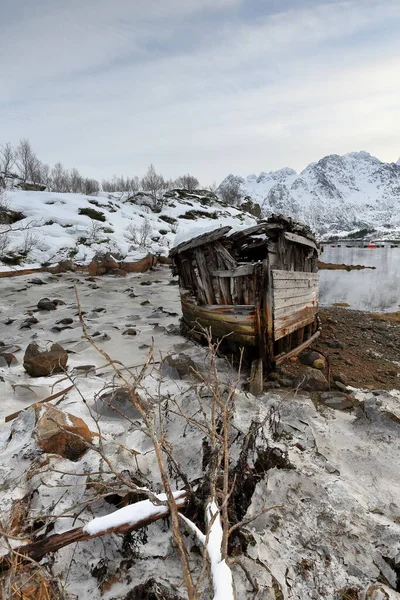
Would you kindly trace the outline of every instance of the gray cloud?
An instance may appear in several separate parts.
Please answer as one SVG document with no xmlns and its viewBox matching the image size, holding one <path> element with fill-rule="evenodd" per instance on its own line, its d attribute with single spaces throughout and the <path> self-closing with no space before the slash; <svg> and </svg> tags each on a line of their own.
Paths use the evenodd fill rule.
<svg viewBox="0 0 400 600">
<path fill-rule="evenodd" d="M 142 174 L 151 161 L 169 177 L 191 170 L 206 183 L 223 178 L 228 172 L 248 173 L 288 166 L 299 168 L 327 153 L 365 149 L 386 160 L 397 160 L 400 128 L 398 111 L 400 52 L 400 7 L 397 0 L 384 3 L 370 0 L 353 2 L 282 1 L 198 0 L 116 0 L 56 1 L 38 0 L 34 3 L 20 0 L 2 11 L 0 30 L 0 122 L 1 140 L 17 141 L 22 136 L 29 136 L 40 157 L 50 162 L 60 159 L 68 166 L 76 166 L 99 178 L 121 172 Z"/>
</svg>

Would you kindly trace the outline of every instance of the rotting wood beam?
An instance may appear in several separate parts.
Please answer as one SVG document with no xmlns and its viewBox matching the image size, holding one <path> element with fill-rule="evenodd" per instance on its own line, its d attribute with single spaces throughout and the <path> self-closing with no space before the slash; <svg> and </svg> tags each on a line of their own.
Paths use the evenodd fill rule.
<svg viewBox="0 0 400 600">
<path fill-rule="evenodd" d="M 288 353 L 279 355 L 275 357 L 275 363 L 278 365 L 291 358 L 295 356 L 308 347 L 320 336 L 321 332 L 319 328 L 312 336 L 292 350 Z"/>
</svg>

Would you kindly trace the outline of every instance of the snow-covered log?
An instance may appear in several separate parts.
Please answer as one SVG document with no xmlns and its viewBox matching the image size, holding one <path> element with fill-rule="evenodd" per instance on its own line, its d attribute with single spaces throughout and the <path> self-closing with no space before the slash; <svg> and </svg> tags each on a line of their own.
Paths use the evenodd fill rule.
<svg viewBox="0 0 400 600">
<path fill-rule="evenodd" d="M 155 504 L 148 499 L 122 508 L 108 515 L 93 519 L 83 527 L 73 529 L 60 534 L 55 534 L 38 541 L 33 542 L 14 548 L 14 552 L 39 562 L 46 554 L 56 551 L 72 543 L 93 539 L 108 534 L 123 534 L 143 528 L 169 514 L 169 508 L 167 504 Z M 186 504 L 187 492 L 183 490 L 174 492 L 174 497 L 178 508 L 182 508 Z M 7 569 L 13 564 L 13 555 L 8 554 L 0 558 L 0 572 Z M 163 503 L 167 501 L 166 494 L 160 494 L 155 497 Z"/>
</svg>

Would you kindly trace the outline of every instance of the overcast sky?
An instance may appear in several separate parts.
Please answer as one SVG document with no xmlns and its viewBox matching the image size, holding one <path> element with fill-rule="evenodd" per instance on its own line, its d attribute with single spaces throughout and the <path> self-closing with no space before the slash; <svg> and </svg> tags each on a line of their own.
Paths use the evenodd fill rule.
<svg viewBox="0 0 400 600">
<path fill-rule="evenodd" d="M 197 175 L 205 186 L 232 173 L 244 175 L 290 166 L 298 170 L 327 154 L 366 150 L 386 161 L 397 161 L 400 153 L 400 0 L 355 0 L 351 1 L 279 0 L 0 0 L 0 143 L 28 137 L 41 160 L 51 163 L 61 160 L 66 167 L 78 166 L 85 175 L 101 178 L 119 174 L 142 175 L 151 161 L 168 178 L 187 172 Z"/>
</svg>

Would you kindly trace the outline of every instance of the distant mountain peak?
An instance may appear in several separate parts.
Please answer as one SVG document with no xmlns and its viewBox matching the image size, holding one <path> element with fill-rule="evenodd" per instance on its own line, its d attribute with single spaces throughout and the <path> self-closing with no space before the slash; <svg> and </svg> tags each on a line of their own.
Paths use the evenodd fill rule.
<svg viewBox="0 0 400 600">
<path fill-rule="evenodd" d="M 311 163 L 299 174 L 287 167 L 274 172 L 262 172 L 257 176 L 251 175 L 240 180 L 230 174 L 229 179 L 237 179 L 244 195 L 249 196 L 260 205 L 265 216 L 277 212 L 304 222 L 320 235 L 344 235 L 348 232 L 369 228 L 374 230 L 381 235 L 394 235 L 400 238 L 400 160 L 395 164 L 384 163 L 366 151 L 358 151 L 342 155 L 334 154 L 328 155 L 315 162 Z"/>
</svg>

